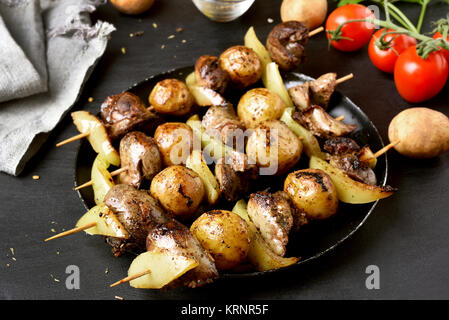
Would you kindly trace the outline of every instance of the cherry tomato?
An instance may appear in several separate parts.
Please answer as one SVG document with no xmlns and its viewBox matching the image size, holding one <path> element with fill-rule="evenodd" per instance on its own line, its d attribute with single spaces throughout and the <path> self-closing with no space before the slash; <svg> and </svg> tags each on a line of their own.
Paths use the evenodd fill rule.
<svg viewBox="0 0 449 320">
<path fill-rule="evenodd" d="M 339 50 L 348 52 L 360 49 L 367 44 L 375 28 L 373 24 L 365 22 L 352 22 L 342 26 L 341 32 L 338 36 L 343 38 L 339 40 L 333 40 L 330 44 Z M 372 18 L 373 20 L 375 17 L 373 12 L 363 5 L 357 4 L 349 4 L 340 7 L 333 11 L 329 16 L 326 23 L 326 31 L 334 31 L 345 22 L 349 20 Z M 331 34 L 327 32 L 328 39 L 332 38 Z"/>
<path fill-rule="evenodd" d="M 444 55 L 441 51 L 434 51 L 425 59 L 421 58 L 418 54 L 415 46 L 408 48 L 401 54 L 397 60 L 394 71 L 394 80 L 399 94 L 406 100 L 413 103 L 421 102 L 430 99 L 439 93 L 444 86 L 447 80 L 449 72 L 449 67 Z"/>
<path fill-rule="evenodd" d="M 447 50 L 442 50 L 442 54 L 443 53 L 445 57 L 449 64 L 449 51 Z M 440 33 L 438 32 L 437 31 L 433 37 L 434 39 L 438 39 L 443 38 L 443 35 Z M 448 35 L 446 40 L 449 41 L 449 37 Z"/>
<path fill-rule="evenodd" d="M 399 56 L 399 55 L 409 47 L 417 45 L 417 40 L 409 36 L 402 34 L 387 34 L 381 42 L 381 46 L 384 45 L 387 47 L 385 49 L 378 47 L 377 44 L 381 38 L 382 34 L 385 29 L 382 29 L 377 31 L 371 39 L 369 44 L 368 49 L 369 56 L 373 64 L 379 69 L 385 72 L 392 73 L 394 72 L 394 67 Z M 389 30 L 386 32 L 390 32 L 393 30 Z"/>
</svg>

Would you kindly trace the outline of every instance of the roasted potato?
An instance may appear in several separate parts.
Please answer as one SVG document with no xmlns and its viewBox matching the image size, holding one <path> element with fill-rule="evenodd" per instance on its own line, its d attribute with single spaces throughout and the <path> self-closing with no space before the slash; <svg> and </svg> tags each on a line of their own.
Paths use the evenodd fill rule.
<svg viewBox="0 0 449 320">
<path fill-rule="evenodd" d="M 286 106 L 283 100 L 275 93 L 265 88 L 256 88 L 247 92 L 241 97 L 237 107 L 237 115 L 244 124 L 246 128 L 254 128 L 263 121 L 268 120 L 279 120 L 285 110 Z"/>
<path fill-rule="evenodd" d="M 198 174 L 202 181 L 204 185 L 206 194 L 209 204 L 215 204 L 219 198 L 220 194 L 220 188 L 216 178 L 209 168 L 200 150 L 193 150 L 191 154 L 186 161 L 186 167 L 193 170 Z"/>
<path fill-rule="evenodd" d="M 293 257 L 285 258 L 278 255 L 273 252 L 263 238 L 260 233 L 252 222 L 247 212 L 247 203 L 243 200 L 239 200 L 231 211 L 237 214 L 247 222 L 249 227 L 251 240 L 248 255 L 248 259 L 253 266 L 259 271 L 266 271 L 289 266 L 299 261 L 299 258 Z"/>
<path fill-rule="evenodd" d="M 112 186 L 114 186 L 114 181 L 111 175 L 107 169 L 109 167 L 109 163 L 102 159 L 99 154 L 95 159 L 92 166 L 91 172 L 91 176 L 92 186 L 94 193 L 94 199 L 96 204 L 99 205 L 104 202 L 104 198 L 107 193 Z"/>
<path fill-rule="evenodd" d="M 257 126 L 253 133 L 249 137 L 246 148 L 246 152 L 249 158 L 255 160 L 258 166 L 264 168 L 265 174 L 280 174 L 284 173 L 294 166 L 299 161 L 303 147 L 301 142 L 295 134 L 282 122 L 278 120 L 269 120 L 263 122 Z"/>
<path fill-rule="evenodd" d="M 76 227 L 82 227 L 87 225 L 91 223 L 96 223 L 96 225 L 88 229 L 84 230 L 87 234 L 92 235 L 97 235 L 108 236 L 125 239 L 131 237 L 125 228 L 112 211 L 106 205 L 102 204 L 96 206 L 91 209 L 80 218 L 76 224 Z"/>
<path fill-rule="evenodd" d="M 322 159 L 312 156 L 310 160 L 310 168 L 319 169 L 327 173 L 331 178 L 334 183 L 338 198 L 342 202 L 354 204 L 359 204 L 368 203 L 391 196 L 395 190 L 388 186 L 383 187 L 361 183 L 350 178 L 346 173 L 335 167 L 334 167 Z"/>
<path fill-rule="evenodd" d="M 288 193 L 293 203 L 300 211 L 305 213 L 307 218 L 320 220 L 328 218 L 337 213 L 338 207 L 338 201 L 337 192 L 331 178 L 324 171 L 315 169 L 306 169 L 293 172 L 288 175 L 284 183 L 284 191 Z"/>
<path fill-rule="evenodd" d="M 146 11 L 151 8 L 151 7 L 154 3 L 154 0 L 110 0 L 111 4 L 119 11 L 125 14 L 133 15 L 137 15 L 142 13 Z"/>
<path fill-rule="evenodd" d="M 250 48 L 243 46 L 233 46 L 222 53 L 219 58 L 219 67 L 228 74 L 233 85 L 238 88 L 245 88 L 257 82 L 262 77 L 262 64 L 257 54 Z"/>
<path fill-rule="evenodd" d="M 164 166 L 168 166 L 181 164 L 185 164 L 187 158 L 190 154 L 193 147 L 193 131 L 186 123 L 168 122 L 157 127 L 154 136 L 155 141 L 161 154 Z"/>
<path fill-rule="evenodd" d="M 304 151 L 308 157 L 314 156 L 318 157 L 322 159 L 326 159 L 326 154 L 322 152 L 318 141 L 314 135 L 309 131 L 292 118 L 292 114 L 294 110 L 293 108 L 287 108 L 283 113 L 280 120 L 286 124 L 289 128 L 291 130 L 299 137 L 304 147 Z"/>
<path fill-rule="evenodd" d="M 449 118 L 440 112 L 427 108 L 410 108 L 403 111 L 393 118 L 390 124 L 388 134 L 390 142 L 401 141 L 393 147 L 402 155 L 413 158 L 433 158 L 445 152 L 449 149 Z"/>
<path fill-rule="evenodd" d="M 195 259 L 174 253 L 169 250 L 154 249 L 143 253 L 136 257 L 131 264 L 128 272 L 128 276 L 131 276 L 144 273 L 144 272 L 148 271 L 150 272 L 129 282 L 133 288 L 151 289 L 159 289 L 164 287 L 187 272 L 198 266 L 199 264 Z"/>
<path fill-rule="evenodd" d="M 184 220 L 190 219 L 197 209 L 204 197 L 205 193 L 205 189 L 202 181 L 197 173 L 190 169 L 179 165 L 178 165 L 168 167 L 156 175 L 151 182 L 150 191 L 153 197 L 157 198 L 165 209 L 173 214 L 178 218 Z"/>
<path fill-rule="evenodd" d="M 187 114 L 191 111 L 195 101 L 193 97 L 185 83 L 176 79 L 166 79 L 157 83 L 150 93 L 149 102 L 159 114 L 167 114 L 177 116 L 181 116 Z"/>
<path fill-rule="evenodd" d="M 91 145 L 94 150 L 106 161 L 115 166 L 120 166 L 120 158 L 118 153 L 113 146 L 109 138 L 106 130 L 104 126 L 100 120 L 96 117 L 86 111 L 76 111 L 71 114 L 74 123 L 80 133 L 88 133 L 87 138 Z"/>
<path fill-rule="evenodd" d="M 232 212 L 224 210 L 213 210 L 205 213 L 195 220 L 190 229 L 193 235 L 199 240 L 201 244 L 213 257 L 218 270 L 228 270 L 236 266 L 245 260 L 248 254 L 250 239 L 250 233 L 248 225 L 244 219 Z"/>
</svg>

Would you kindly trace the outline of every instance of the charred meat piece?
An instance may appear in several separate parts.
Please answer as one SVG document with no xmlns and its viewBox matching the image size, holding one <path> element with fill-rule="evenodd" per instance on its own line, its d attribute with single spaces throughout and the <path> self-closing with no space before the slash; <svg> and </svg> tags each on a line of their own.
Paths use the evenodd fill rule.
<svg viewBox="0 0 449 320">
<path fill-rule="evenodd" d="M 330 101 L 331 96 L 335 90 L 336 86 L 336 77 L 337 77 L 336 73 L 328 73 L 321 76 L 314 81 L 309 82 L 309 86 L 313 103 L 318 105 L 326 109 Z"/>
<path fill-rule="evenodd" d="M 232 105 L 229 104 L 225 106 L 211 106 L 203 117 L 202 121 L 202 125 L 206 130 L 206 132 L 215 137 L 220 138 L 216 136 L 219 135 L 224 143 L 233 146 L 234 144 L 234 138 L 241 134 L 243 139 L 244 130 L 245 128 L 242 122 L 238 118 Z"/>
<path fill-rule="evenodd" d="M 308 35 L 309 31 L 307 27 L 298 21 L 288 21 L 277 25 L 272 30 L 268 36 L 266 45 L 271 57 L 283 70 L 287 71 L 297 67 L 305 60 L 305 46 L 307 45 L 309 37 Z"/>
<path fill-rule="evenodd" d="M 221 94 L 224 93 L 230 80 L 228 74 L 223 70 L 219 66 L 218 61 L 218 57 L 214 56 L 207 55 L 203 55 L 196 61 L 195 68 L 195 75 L 196 83 L 201 86 L 209 88 Z"/>
<path fill-rule="evenodd" d="M 218 273 L 214 263 L 210 256 L 200 244 L 198 240 L 193 236 L 188 228 L 175 220 L 171 220 L 158 226 L 150 231 L 146 240 L 146 247 L 148 251 L 152 250 L 156 248 L 169 251 L 187 257 L 195 259 L 199 265 L 171 283 L 170 286 L 174 287 L 181 286 L 187 286 L 193 288 L 198 287 L 211 282 L 218 277 Z"/>
<path fill-rule="evenodd" d="M 311 104 L 310 96 L 309 83 L 305 83 L 291 88 L 288 91 L 294 105 L 300 110 L 306 110 Z"/>
<path fill-rule="evenodd" d="M 368 184 L 375 185 L 377 184 L 377 179 L 375 174 L 373 170 L 369 166 L 367 162 L 360 161 L 357 154 L 350 154 L 331 156 L 329 163 L 334 166 L 344 171 L 354 180 Z"/>
<path fill-rule="evenodd" d="M 150 180 L 159 172 L 162 170 L 162 163 L 161 156 L 156 144 L 152 138 L 147 136 L 141 132 L 130 132 L 121 139 L 120 146 L 120 152 L 121 166 L 129 169 L 118 176 L 119 183 L 130 185 L 139 189 L 143 178 Z"/>
<path fill-rule="evenodd" d="M 361 150 L 359 145 L 352 139 L 347 137 L 336 137 L 326 140 L 324 143 L 323 149 L 333 155 L 340 155 L 350 153 L 355 153 L 360 151 Z"/>
<path fill-rule="evenodd" d="M 136 130 L 147 132 L 151 132 L 159 124 L 158 117 L 153 113 L 148 111 L 139 97 L 129 92 L 125 92 L 120 94 L 108 96 L 101 106 L 101 118 L 108 132 L 109 137 L 114 141 L 129 132 Z"/>
<path fill-rule="evenodd" d="M 106 195 L 104 202 L 116 215 L 119 220 L 131 236 L 129 239 L 121 239 L 110 237 L 106 238 L 108 243 L 113 247 L 112 251 L 115 256 L 119 256 L 125 252 L 135 250 L 144 251 L 146 247 L 146 239 L 149 232 L 158 225 L 173 220 L 170 216 L 166 214 L 156 199 L 153 198 L 148 191 L 138 190 L 128 185 L 119 184 L 112 187 Z"/>
<path fill-rule="evenodd" d="M 257 177 L 257 167 L 254 165 L 249 165 L 245 171 L 241 172 L 235 171 L 231 165 L 226 163 L 225 158 L 221 158 L 215 165 L 215 175 L 219 184 L 221 193 L 227 201 L 234 202 L 241 198 L 242 193 L 245 193 L 249 191 L 251 180 L 255 180 Z"/>
<path fill-rule="evenodd" d="M 255 225 L 259 230 L 262 236 L 271 249 L 277 254 L 284 257 L 286 250 L 286 246 L 288 242 L 288 236 L 293 225 L 293 210 L 288 195 L 282 191 L 277 192 L 273 194 L 264 191 L 251 194 L 248 204 L 248 214 Z"/>
<path fill-rule="evenodd" d="M 323 147 L 325 150 L 331 154 L 330 160 L 330 164 L 346 172 L 353 179 L 368 184 L 377 185 L 377 179 L 375 173 L 369 166 L 368 162 L 359 161 L 359 156 L 362 149 L 359 146 L 354 140 L 346 137 L 338 137 L 326 140 Z"/>
<path fill-rule="evenodd" d="M 301 112 L 295 112 L 292 117 L 297 121 L 304 126 L 315 135 L 319 137 L 324 138 L 343 136 L 348 134 L 355 130 L 358 127 L 356 125 L 346 124 L 340 121 L 336 120 L 327 113 L 324 109 L 316 105 L 314 105 L 305 110 Z"/>
</svg>

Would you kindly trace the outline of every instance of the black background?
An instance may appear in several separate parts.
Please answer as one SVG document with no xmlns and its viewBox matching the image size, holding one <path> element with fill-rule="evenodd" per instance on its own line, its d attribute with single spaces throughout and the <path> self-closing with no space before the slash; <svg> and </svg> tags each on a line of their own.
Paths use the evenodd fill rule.
<svg viewBox="0 0 449 320">
<path fill-rule="evenodd" d="M 74 161 L 78 145 L 73 143 L 57 149 L 54 144 L 77 133 L 67 115 L 19 177 L 0 174 L 0 299 L 113 299 L 116 295 L 128 299 L 406 299 L 449 299 L 449 208 L 448 187 L 449 170 L 448 153 L 435 159 L 422 161 L 406 159 L 393 151 L 389 155 L 389 184 L 400 189 L 396 195 L 381 202 L 365 224 L 354 236 L 333 252 L 305 266 L 261 278 L 220 280 L 213 284 L 199 289 L 179 289 L 171 291 L 141 291 L 124 285 L 110 289 L 109 284 L 125 276 L 130 261 L 129 257 L 114 259 L 107 245 L 98 238 L 81 234 L 47 243 L 43 239 L 63 229 L 71 228 L 85 210 L 73 188 Z M 226 24 L 212 22 L 200 14 L 190 0 L 156 0 L 156 4 L 148 13 L 138 17 L 122 16 L 109 5 L 101 7 L 93 15 L 94 19 L 109 21 L 116 26 L 107 50 L 85 86 L 78 104 L 73 108 L 98 112 L 100 104 L 106 96 L 119 92 L 149 76 L 171 69 L 192 65 L 198 56 L 205 54 L 217 55 L 229 46 L 242 43 L 245 32 L 252 25 L 263 40 L 276 22 L 280 22 L 279 9 L 281 1 L 257 1 L 243 17 Z M 378 128 L 385 141 L 389 122 L 396 114 L 410 105 L 397 94 L 391 76 L 380 72 L 371 65 L 365 49 L 352 53 L 342 53 L 332 49 L 328 50 L 324 34 L 312 38 L 307 48 L 308 60 L 298 71 L 316 77 L 331 70 L 341 75 L 353 72 L 356 78 L 340 86 L 339 90 L 361 107 Z M 67 290 L 64 283 L 66 277 L 65 268 L 69 265 L 77 265 L 81 272 L 81 289 Z M 380 267 L 381 290 L 369 290 L 365 287 L 366 269 L 370 264 Z M 449 6 L 437 2 L 429 8 L 425 23 L 425 31 L 431 31 L 430 21 L 443 17 L 448 11 Z M 420 105 L 434 108 L 448 115 L 449 90 L 447 86 L 437 98 Z M 400 4 L 408 16 L 415 22 L 419 14 L 418 6 Z M 129 33 L 144 31 L 143 36 L 130 38 Z M 40 175 L 40 180 L 33 180 L 32 175 Z M 274 19 L 273 25 L 267 22 L 268 17 Z M 185 31 L 177 33 L 177 27 L 182 27 Z M 94 98 L 93 103 L 88 103 L 89 96 Z M 126 48 L 126 55 L 121 52 L 122 46 Z M 14 248 L 14 262 L 10 248 Z M 330 1 L 331 10 L 336 6 Z M 172 33 L 176 38 L 167 39 Z"/>
</svg>

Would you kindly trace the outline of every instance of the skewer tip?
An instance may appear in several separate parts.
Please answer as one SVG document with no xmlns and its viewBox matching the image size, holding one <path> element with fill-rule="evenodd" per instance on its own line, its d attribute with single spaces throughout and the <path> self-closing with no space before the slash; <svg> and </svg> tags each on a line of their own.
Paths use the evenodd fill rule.
<svg viewBox="0 0 449 320">
<path fill-rule="evenodd" d="M 132 281 L 133 280 L 143 276 L 147 274 L 151 273 L 151 270 L 145 270 L 141 272 L 134 275 L 129 276 L 118 281 L 110 285 L 110 287 L 114 287 L 121 284 Z"/>
<path fill-rule="evenodd" d="M 45 239 L 44 242 L 48 242 L 48 241 L 63 237 L 64 237 L 71 234 L 77 233 L 95 226 L 97 225 L 97 222 L 93 222 L 86 225 L 79 227 L 74 228 L 63 232 L 55 235 L 51 237 Z"/>
</svg>

